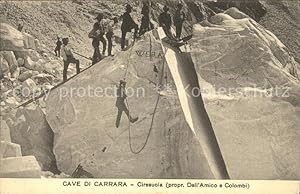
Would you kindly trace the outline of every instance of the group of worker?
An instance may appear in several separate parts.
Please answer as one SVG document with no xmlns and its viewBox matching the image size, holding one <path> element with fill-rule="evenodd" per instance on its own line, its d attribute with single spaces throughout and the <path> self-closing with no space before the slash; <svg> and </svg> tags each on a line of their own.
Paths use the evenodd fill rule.
<svg viewBox="0 0 300 194">
<path fill-rule="evenodd" d="M 92 58 L 92 65 L 98 62 L 102 59 L 106 52 L 106 48 L 107 46 L 108 56 L 112 56 L 112 41 L 114 34 L 113 30 L 115 25 L 118 23 L 118 17 L 115 17 L 110 20 L 106 20 L 106 23 L 104 23 L 104 13 L 99 13 L 95 19 L 96 21 L 93 26 L 92 30 L 89 32 L 88 37 L 92 39 L 92 46 L 94 50 Z M 133 7 L 129 4 L 126 5 L 126 9 L 124 14 L 120 18 L 122 19 L 121 30 L 122 33 L 121 38 L 121 49 L 124 50 L 125 48 L 126 36 L 128 32 L 134 31 L 134 40 L 142 35 L 146 32 L 154 29 L 154 26 L 150 19 L 150 12 L 151 2 L 147 1 L 143 3 L 142 11 L 141 12 L 142 16 L 140 28 L 139 29 L 138 25 L 134 20 L 131 15 Z M 173 17 L 173 22 L 168 6 L 163 6 L 163 12 L 159 16 L 158 20 L 160 25 L 163 29 L 168 37 L 179 42 L 180 40 L 183 26 L 186 16 L 183 10 L 183 4 L 178 2 L 177 8 Z M 70 63 L 75 63 L 77 72 L 78 74 L 80 71 L 79 65 L 79 61 L 75 58 L 68 44 L 69 40 L 66 36 L 61 41 L 59 37 L 56 43 L 55 55 L 59 57 L 62 56 L 64 63 L 63 77 L 63 81 L 67 81 L 67 70 Z M 174 23 L 176 33 L 175 38 L 171 31 L 172 25 Z M 100 41 L 102 44 L 102 56 L 100 50 Z"/>
</svg>

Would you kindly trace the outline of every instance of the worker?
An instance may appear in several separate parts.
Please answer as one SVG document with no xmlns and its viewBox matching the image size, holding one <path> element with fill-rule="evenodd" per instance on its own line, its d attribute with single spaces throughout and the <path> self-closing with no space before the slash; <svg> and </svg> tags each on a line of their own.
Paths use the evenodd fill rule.
<svg viewBox="0 0 300 194">
<path fill-rule="evenodd" d="M 98 38 L 101 43 L 102 41 L 103 47 L 102 54 L 105 55 L 106 47 L 106 41 L 104 37 L 105 33 L 105 29 L 103 25 L 102 21 L 104 18 L 104 17 L 103 13 L 99 13 L 97 17 L 95 19 L 97 20 L 96 24 L 97 22 L 99 25 L 99 34 Z"/>
<path fill-rule="evenodd" d="M 114 26 L 118 23 L 118 18 L 116 17 L 114 17 L 111 22 L 110 20 L 109 23 L 107 25 L 107 29 L 106 38 L 108 42 L 108 56 L 113 56 L 112 53 L 112 41 L 114 34 L 113 30 Z"/>
<path fill-rule="evenodd" d="M 169 7 L 165 5 L 163 8 L 164 13 L 163 11 L 159 16 L 159 24 L 163 29 L 165 33 L 169 38 L 173 38 L 172 32 L 171 31 L 172 21 L 171 16 L 169 12 Z"/>
<path fill-rule="evenodd" d="M 94 25 L 92 31 L 88 34 L 89 38 L 92 38 L 92 45 L 94 49 L 94 52 L 92 58 L 92 65 L 95 64 L 101 60 L 100 47 L 99 49 L 101 36 L 103 37 L 103 36 L 100 31 L 100 26 L 98 22 L 94 23 Z"/>
<path fill-rule="evenodd" d="M 134 39 L 138 37 L 138 26 L 132 18 L 130 14 L 132 11 L 132 6 L 129 4 L 127 4 L 126 7 L 126 12 L 121 16 L 123 20 L 121 27 L 122 34 L 121 41 L 121 49 L 124 50 L 125 46 L 125 41 L 127 32 L 131 32 L 132 29 L 134 29 Z"/>
<path fill-rule="evenodd" d="M 55 56 L 61 57 L 60 56 L 60 52 L 62 43 L 59 37 L 57 37 L 57 39 L 56 46 L 54 52 L 55 50 Z"/>
<path fill-rule="evenodd" d="M 131 123 L 133 123 L 137 121 L 138 119 L 138 117 L 134 117 L 134 118 L 131 116 L 129 111 L 125 103 L 125 101 L 127 97 L 126 92 L 125 94 L 126 88 L 126 82 L 124 80 L 120 80 L 119 86 L 117 92 L 117 97 L 116 106 L 118 109 L 118 113 L 116 122 L 116 126 L 117 128 L 119 127 L 122 114 L 123 110 L 124 111 L 128 118 Z"/>
<path fill-rule="evenodd" d="M 153 29 L 154 27 L 155 26 L 151 23 L 150 18 L 150 2 L 148 1 L 144 2 L 143 1 L 143 5 L 141 13 L 143 15 L 141 20 L 141 24 L 139 32 L 139 36 L 143 35 L 144 33 Z"/>
<path fill-rule="evenodd" d="M 76 70 L 78 75 L 80 72 L 80 64 L 79 60 L 74 57 L 72 52 L 71 49 L 68 44 L 69 43 L 69 39 L 70 38 L 66 37 L 62 39 L 63 44 L 61 50 L 61 54 L 63 58 L 64 63 L 63 76 L 63 80 L 64 82 L 67 81 L 67 73 L 68 67 L 70 63 L 76 64 Z"/>
<path fill-rule="evenodd" d="M 173 19 L 176 30 L 176 38 L 179 39 L 181 38 L 181 36 L 183 24 L 186 18 L 186 16 L 183 10 L 182 11 L 183 5 L 182 3 L 178 3 L 177 8 L 174 15 Z"/>
<path fill-rule="evenodd" d="M 18 23 L 18 25 L 17 30 L 21 32 L 22 31 L 24 26 L 23 23 L 19 22 L 21 23 Z"/>
</svg>

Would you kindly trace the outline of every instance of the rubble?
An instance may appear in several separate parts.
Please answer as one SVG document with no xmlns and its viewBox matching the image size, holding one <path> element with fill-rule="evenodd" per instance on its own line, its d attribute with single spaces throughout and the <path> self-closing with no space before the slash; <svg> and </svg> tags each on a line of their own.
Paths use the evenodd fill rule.
<svg viewBox="0 0 300 194">
<path fill-rule="evenodd" d="M 23 71 L 25 72 L 21 73 L 19 77 L 18 76 L 19 81 L 23 82 L 28 79 L 32 77 L 33 76 L 33 72 L 30 70 L 26 71 Z"/>
<path fill-rule="evenodd" d="M 16 29 L 9 25 L 5 23 L 1 23 L 0 35 L 0 43 L 1 41 L 0 51 L 19 51 L 23 49 L 24 47 L 24 38 L 23 33 L 20 32 Z"/>
</svg>

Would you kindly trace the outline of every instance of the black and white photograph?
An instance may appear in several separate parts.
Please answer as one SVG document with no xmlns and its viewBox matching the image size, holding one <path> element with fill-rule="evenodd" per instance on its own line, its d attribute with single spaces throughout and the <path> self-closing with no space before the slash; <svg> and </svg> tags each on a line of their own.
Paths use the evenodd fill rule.
<svg viewBox="0 0 300 194">
<path fill-rule="evenodd" d="M 22 1 L 0 0 L 0 105 L 1 111 L 0 178 L 74 179 L 109 179 L 113 181 L 105 184 L 114 184 L 113 179 L 232 180 L 267 180 L 300 181 L 300 0 L 94 0 Z"/>
</svg>

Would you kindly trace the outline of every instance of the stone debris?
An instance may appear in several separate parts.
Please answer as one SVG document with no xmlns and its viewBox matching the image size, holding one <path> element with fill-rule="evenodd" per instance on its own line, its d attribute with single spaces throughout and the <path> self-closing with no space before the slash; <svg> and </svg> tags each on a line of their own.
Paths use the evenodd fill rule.
<svg viewBox="0 0 300 194">
<path fill-rule="evenodd" d="M 33 76 L 33 72 L 31 70 L 27 70 L 29 71 L 26 71 L 20 74 L 19 78 L 18 76 L 19 81 L 23 82 L 24 81 L 32 77 Z"/>
<path fill-rule="evenodd" d="M 11 74 L 11 78 L 15 79 L 14 80 L 18 78 L 20 74 L 20 69 L 18 66 Z"/>
<path fill-rule="evenodd" d="M 1 29 L 0 33 L 1 37 L 0 58 L 0 81 L 1 89 L 0 93 L 3 98 L 3 102 L 1 101 L 0 105 L 2 110 L 9 110 L 15 107 L 12 105 L 17 105 L 30 99 L 35 96 L 39 95 L 47 85 L 55 86 L 61 81 L 59 77 L 63 67 L 61 61 L 48 58 L 39 53 L 39 49 L 41 46 L 38 40 L 37 40 L 31 35 L 24 32 L 20 32 L 6 23 L 1 23 Z M 11 90 L 14 90 L 10 94 L 4 93 Z M 13 95 L 17 93 L 17 96 Z"/>
<path fill-rule="evenodd" d="M 1 55 L 0 57 L 0 70 L 1 68 L 0 74 L 1 78 L 3 78 L 5 74 L 9 72 L 10 68 L 9 70 L 9 65 L 6 59 L 4 59 Z"/>
<path fill-rule="evenodd" d="M 24 49 L 24 37 L 23 33 L 18 31 L 18 30 L 11 26 L 5 23 L 1 23 L 0 36 L 0 43 L 1 41 L 0 51 L 19 51 L 23 49 Z"/>
</svg>

